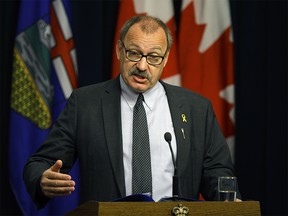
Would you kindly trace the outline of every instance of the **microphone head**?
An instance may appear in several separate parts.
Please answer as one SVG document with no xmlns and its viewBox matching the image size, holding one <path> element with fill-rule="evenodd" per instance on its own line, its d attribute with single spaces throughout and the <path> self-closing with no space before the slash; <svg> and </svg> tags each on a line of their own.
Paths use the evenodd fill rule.
<svg viewBox="0 0 288 216">
<path fill-rule="evenodd" d="M 166 132 L 164 135 L 164 137 L 166 141 L 167 142 L 171 142 L 172 138 L 171 133 L 170 132 Z"/>
</svg>

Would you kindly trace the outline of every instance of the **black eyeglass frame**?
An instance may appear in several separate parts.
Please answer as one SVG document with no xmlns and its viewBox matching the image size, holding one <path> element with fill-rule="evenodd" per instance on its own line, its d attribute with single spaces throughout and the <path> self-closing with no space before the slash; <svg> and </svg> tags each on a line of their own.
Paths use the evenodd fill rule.
<svg viewBox="0 0 288 216">
<path fill-rule="evenodd" d="M 161 65 L 167 53 L 168 49 L 168 47 L 163 56 L 149 55 L 150 54 L 145 55 L 140 52 L 139 51 L 139 55 L 141 55 L 141 57 L 138 61 L 136 60 L 135 60 L 128 58 L 127 53 L 130 52 L 134 52 L 134 51 L 126 49 L 126 48 L 123 41 L 121 40 L 119 40 L 121 43 L 125 51 L 125 56 L 128 60 L 133 62 L 137 62 L 141 61 L 144 56 L 146 59 L 146 61 L 149 65 L 156 66 Z M 160 63 L 156 64 L 153 64 L 148 62 L 148 58 L 146 57 L 150 57 L 148 56 L 153 57 L 160 57 L 162 59 Z"/>
</svg>

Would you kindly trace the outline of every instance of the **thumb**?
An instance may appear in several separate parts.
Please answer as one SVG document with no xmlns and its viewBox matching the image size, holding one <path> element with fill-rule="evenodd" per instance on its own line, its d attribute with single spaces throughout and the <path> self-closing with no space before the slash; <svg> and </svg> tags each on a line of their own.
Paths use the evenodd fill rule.
<svg viewBox="0 0 288 216">
<path fill-rule="evenodd" d="M 60 168 L 61 169 L 63 162 L 62 164 L 62 160 L 57 160 L 53 166 L 51 168 L 52 171 L 55 172 L 60 172 Z"/>
</svg>

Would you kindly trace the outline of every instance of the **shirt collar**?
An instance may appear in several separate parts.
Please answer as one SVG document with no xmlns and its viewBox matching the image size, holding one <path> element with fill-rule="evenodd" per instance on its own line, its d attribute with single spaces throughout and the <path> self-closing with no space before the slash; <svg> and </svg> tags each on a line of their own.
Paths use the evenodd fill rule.
<svg viewBox="0 0 288 216">
<path fill-rule="evenodd" d="M 159 81 L 158 81 L 154 87 L 143 93 L 145 103 L 150 110 L 153 110 L 153 106 L 154 108 L 157 101 L 157 98 L 161 97 L 165 92 L 164 88 Z M 133 108 L 136 103 L 139 93 L 135 92 L 129 88 L 122 78 L 122 75 L 120 75 L 120 84 L 123 96 L 130 108 L 133 109 Z"/>
</svg>

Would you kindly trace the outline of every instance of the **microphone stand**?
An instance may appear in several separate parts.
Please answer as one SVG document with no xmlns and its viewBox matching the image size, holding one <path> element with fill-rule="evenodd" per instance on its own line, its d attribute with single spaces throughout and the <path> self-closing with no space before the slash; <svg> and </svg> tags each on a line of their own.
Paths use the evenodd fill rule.
<svg viewBox="0 0 288 216">
<path fill-rule="evenodd" d="M 172 161 L 174 166 L 174 172 L 172 186 L 172 199 L 173 201 L 177 201 L 178 199 L 178 182 L 177 167 L 176 162 L 173 151 L 171 144 L 171 142 L 172 138 L 171 133 L 167 132 L 164 135 L 164 137 L 169 146 L 172 157 Z"/>
<path fill-rule="evenodd" d="M 172 138 L 171 133 L 167 132 L 164 135 L 164 137 L 169 146 L 172 157 L 172 159 L 174 167 L 174 171 L 172 187 L 172 197 L 170 197 L 161 199 L 159 200 L 163 202 L 174 201 L 200 201 L 198 200 L 189 198 L 179 197 L 178 190 L 178 180 L 177 167 L 176 162 L 172 148 L 171 143 Z"/>
</svg>

